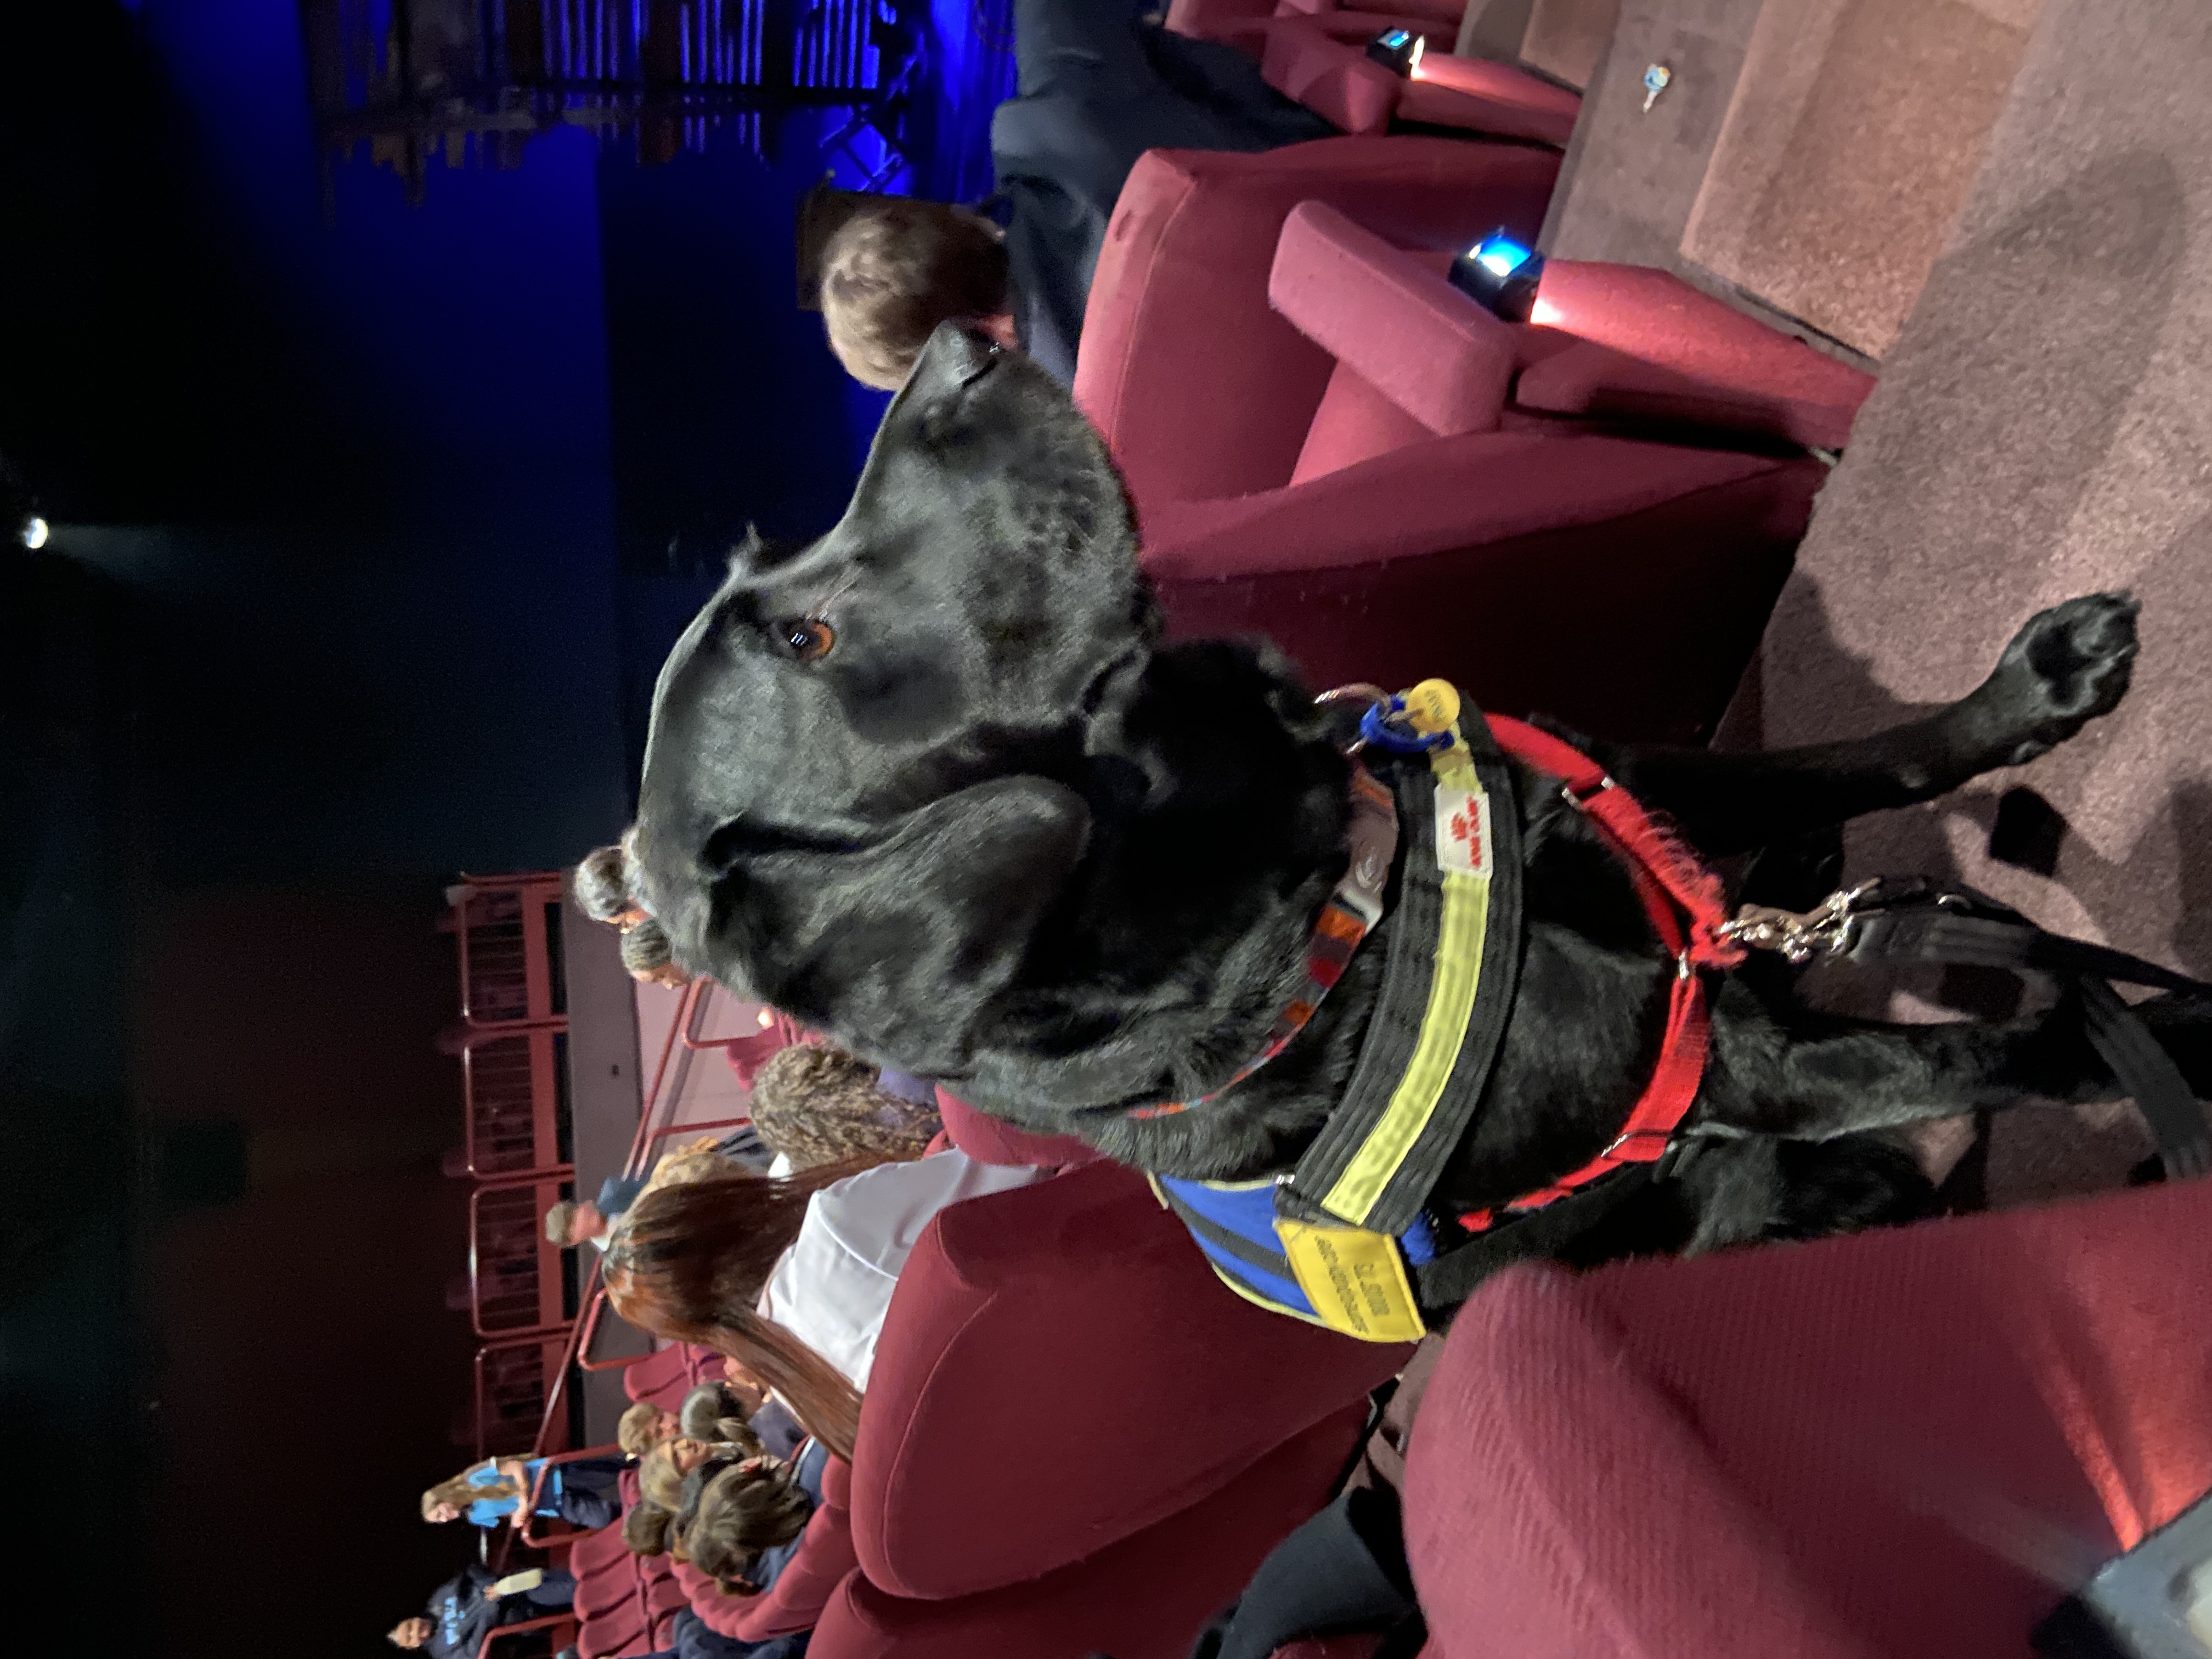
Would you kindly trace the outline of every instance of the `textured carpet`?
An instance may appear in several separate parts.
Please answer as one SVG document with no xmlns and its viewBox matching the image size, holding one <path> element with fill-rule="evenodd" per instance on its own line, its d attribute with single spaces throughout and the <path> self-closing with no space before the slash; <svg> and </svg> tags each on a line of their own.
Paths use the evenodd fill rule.
<svg viewBox="0 0 2212 1659">
<path fill-rule="evenodd" d="M 1601 59 L 1618 19 L 1620 0 L 1534 0 L 1519 50 L 1521 61 L 1578 88 L 1588 87 Z"/>
<path fill-rule="evenodd" d="M 1619 19 L 1588 87 L 1540 241 L 1545 252 L 1559 257 L 1656 266 L 1822 350 L 1864 368 L 1872 361 L 1684 257 L 1680 245 L 1736 94 L 1763 0 L 1619 0 Z M 1643 76 L 1654 63 L 1668 68 L 1672 80 L 1647 111 Z"/>
<path fill-rule="evenodd" d="M 1955 875 L 2020 906 L 2048 927 L 2106 940 L 2203 976 L 2212 975 L 2212 271 L 2201 246 L 2212 212 L 2212 9 L 2199 0 L 2046 0 L 1971 192 L 1828 488 L 1723 741 L 1769 746 L 1872 731 L 1969 690 L 2029 613 L 2077 592 L 2128 587 L 2143 601 L 2142 650 L 2129 702 L 2071 744 L 2027 768 L 1994 775 L 1929 808 L 1864 820 L 1849 837 L 1851 872 L 1922 871 Z M 1991 1143 L 1991 1194 L 2016 1199 L 2110 1183 L 2145 1147 L 2131 1114 L 2049 1109 L 2004 1115 Z M 1968 994 L 1957 982 L 1918 988 L 1923 1002 L 1955 1004 Z"/>
<path fill-rule="evenodd" d="M 1684 255 L 1774 306 L 1877 359 L 1889 351 L 1955 219 L 2022 56 L 2039 0 L 1766 0 L 1749 41 L 1745 64 L 1681 242 Z"/>
</svg>

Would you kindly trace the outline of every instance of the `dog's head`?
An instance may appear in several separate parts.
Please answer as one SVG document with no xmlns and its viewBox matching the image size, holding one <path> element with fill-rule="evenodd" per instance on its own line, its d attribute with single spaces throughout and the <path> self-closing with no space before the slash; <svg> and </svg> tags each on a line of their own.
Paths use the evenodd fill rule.
<svg viewBox="0 0 2212 1659">
<path fill-rule="evenodd" d="M 642 894 L 683 963 L 913 1067 L 941 1074 L 957 1069 L 974 1013 L 1011 978 L 1030 936 L 1083 856 L 1091 821 L 1083 793 L 1090 735 L 1139 680 L 1158 628 L 1153 601 L 1136 564 L 1133 514 L 1101 441 L 1058 386 L 1025 359 L 950 325 L 938 330 L 884 421 L 848 512 L 826 537 L 793 554 L 748 548 L 672 652 L 657 686 L 635 840 Z"/>
</svg>

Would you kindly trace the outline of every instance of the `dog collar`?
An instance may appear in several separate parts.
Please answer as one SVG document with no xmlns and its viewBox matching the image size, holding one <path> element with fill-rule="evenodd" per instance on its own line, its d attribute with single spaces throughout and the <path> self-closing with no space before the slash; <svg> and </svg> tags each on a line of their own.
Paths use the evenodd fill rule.
<svg viewBox="0 0 2212 1659">
<path fill-rule="evenodd" d="M 1328 992 L 1336 984 L 1358 947 L 1383 914 L 1382 900 L 1398 841 L 1398 816 L 1392 795 L 1355 757 L 1350 763 L 1346 870 L 1322 909 L 1307 945 L 1305 983 L 1277 1018 L 1261 1049 L 1217 1089 L 1195 1098 L 1127 1109 L 1123 1115 L 1136 1121 L 1176 1115 L 1218 1098 L 1282 1052 L 1311 1019 Z"/>
</svg>

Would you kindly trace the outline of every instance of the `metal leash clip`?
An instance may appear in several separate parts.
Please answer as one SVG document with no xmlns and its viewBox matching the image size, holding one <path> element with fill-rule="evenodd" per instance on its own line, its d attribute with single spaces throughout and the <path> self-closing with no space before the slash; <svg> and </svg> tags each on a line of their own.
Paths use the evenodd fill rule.
<svg viewBox="0 0 2212 1659">
<path fill-rule="evenodd" d="M 1796 913 L 1757 904 L 1743 904 L 1731 920 L 1714 930 L 1718 939 L 1753 949 L 1779 951 L 1792 964 L 1802 964 L 1817 954 L 1840 955 L 1849 948 L 1851 930 L 1863 902 L 1873 895 L 1881 884 L 1878 878 L 1834 893 L 1809 912 Z"/>
</svg>

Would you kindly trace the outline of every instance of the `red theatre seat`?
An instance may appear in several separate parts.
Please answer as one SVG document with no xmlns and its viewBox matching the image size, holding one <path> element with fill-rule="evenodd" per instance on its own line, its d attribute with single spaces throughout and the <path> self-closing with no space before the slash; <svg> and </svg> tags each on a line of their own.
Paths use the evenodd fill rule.
<svg viewBox="0 0 2212 1659">
<path fill-rule="evenodd" d="M 1252 156 L 1155 151 L 1135 168 L 1117 208 L 1091 295 L 1075 393 L 1122 466 L 1143 526 L 1146 562 L 1175 631 L 1193 636 L 1265 633 L 1285 648 L 1315 685 L 1450 678 L 1499 713 L 1548 712 L 1612 738 L 1700 740 L 1718 720 L 1778 592 L 1826 469 L 1759 436 L 1739 447 L 1607 430 L 1508 400 L 1531 362 L 1575 349 L 1686 396 L 1699 386 L 1559 331 L 1511 330 L 1465 300 L 1441 277 L 1450 252 L 1498 228 L 1529 238 L 1551 180 L 1549 159 L 1535 151 L 1415 139 L 1340 139 Z M 1194 374 L 1213 395 L 1188 395 Z"/>
<path fill-rule="evenodd" d="M 858 1570 L 832 1599 L 810 1650 L 819 1659 L 884 1653 L 987 1652 L 1012 1659 L 1110 1651 L 1119 1659 L 1177 1656 L 1273 1543 L 1322 1504 L 1360 1437 L 1365 1395 L 1402 1365 L 1407 1349 L 1364 1345 L 1251 1306 L 1222 1286 L 1139 1176 L 1097 1162 L 1030 1187 L 953 1206 L 930 1224 L 900 1278 L 865 1403 L 850 1512 Z"/>
<path fill-rule="evenodd" d="M 1564 148 L 1572 135 L 1582 101 L 1577 93 L 1509 65 L 1478 58 L 1452 57 L 1449 34 L 1414 18 L 1392 19 L 1364 17 L 1281 17 L 1265 24 L 1261 63 L 1267 83 L 1349 134 L 1380 134 L 1396 127 L 1448 128 L 1475 136 L 1531 141 Z M 1394 23 L 1422 35 L 1428 45 L 1411 76 L 1402 76 L 1366 57 L 1367 39 Z"/>
<path fill-rule="evenodd" d="M 568 1551 L 568 1565 L 578 1582 L 573 1607 L 580 1623 L 577 1647 L 582 1659 L 614 1659 L 661 1650 L 671 1645 L 670 1623 L 684 1599 L 667 1557 L 642 1558 L 633 1555 L 623 1544 L 619 1525 L 580 1536 Z M 622 1478 L 625 1509 L 636 1501 L 635 1473 L 626 1471 Z"/>
<path fill-rule="evenodd" d="M 1043 1135 L 1024 1130 L 974 1109 L 939 1088 L 938 1103 L 946 1134 L 951 1144 L 978 1162 L 1002 1165 L 1047 1167 L 1069 1166 L 1097 1161 L 1103 1156 L 1085 1143 L 1069 1137 Z"/>
<path fill-rule="evenodd" d="M 661 1348 L 623 1370 L 623 1387 L 632 1401 L 652 1403 L 671 1412 L 679 1408 L 685 1395 L 700 1383 L 723 1376 L 722 1357 L 713 1350 L 696 1345 L 674 1345 Z"/>
<path fill-rule="evenodd" d="M 810 1659 L 1073 1659 L 1100 1652 L 1119 1659 L 1184 1659 L 1200 1628 L 1236 1595 L 1270 1549 L 1326 1503 L 1365 1421 L 1362 1409 L 1342 1408 L 1264 1455 L 1233 1483 L 1144 1532 L 1106 1544 L 1087 1559 L 1029 1580 L 951 1600 L 927 1601 L 892 1595 L 861 1574 L 848 1579 L 822 1618 L 809 1650 Z M 1188 1445 L 1163 1424 L 1155 1453 Z"/>
<path fill-rule="evenodd" d="M 2199 1180 L 2076 1203 L 1680 1262 L 1634 1263 L 1577 1279 L 1553 1267 L 1520 1268 L 1486 1285 L 1459 1315 L 1413 1428 L 1405 1488 L 1408 1554 L 1438 1659 L 1653 1656 L 1838 1659 L 1941 1653 L 1953 1659 L 2026 1659 L 2029 1629 L 2099 1563 L 2164 1523 L 2212 1487 L 2212 1183 Z"/>
<path fill-rule="evenodd" d="M 1463 19 L 1466 0 L 1171 0 L 1165 27 L 1181 34 L 1231 43 L 1258 57 L 1271 21 L 1279 17 L 1305 17 L 1340 31 L 1348 38 L 1368 38 L 1390 27 L 1418 27 L 1431 41 L 1430 50 L 1451 51 Z"/>
</svg>

